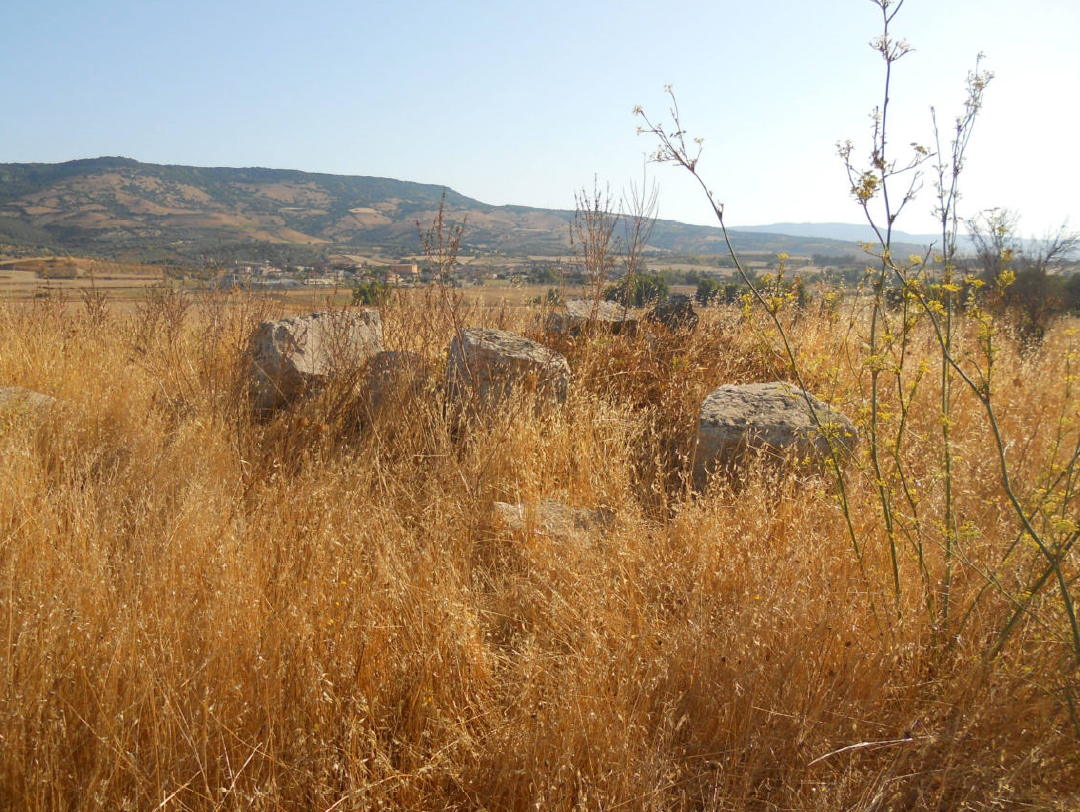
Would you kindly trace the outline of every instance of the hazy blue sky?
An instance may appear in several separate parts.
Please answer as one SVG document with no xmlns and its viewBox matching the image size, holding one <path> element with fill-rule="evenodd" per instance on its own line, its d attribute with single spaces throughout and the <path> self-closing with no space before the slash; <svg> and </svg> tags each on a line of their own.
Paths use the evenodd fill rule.
<svg viewBox="0 0 1080 812">
<path fill-rule="evenodd" d="M 0 0 L 0 162 L 53 161 L 117 154 L 149 162 L 215 166 L 261 166 L 397 178 L 444 185 L 489 203 L 572 208 L 574 191 L 597 176 L 617 193 L 641 174 L 643 155 L 655 145 L 635 132 L 634 105 L 659 118 L 667 111 L 664 84 L 674 85 L 690 133 L 706 138 L 701 170 L 726 207 L 729 224 L 830 220 L 859 222 L 834 145 L 843 138 L 867 146 L 870 111 L 881 97 L 882 62 L 867 44 L 879 31 L 880 12 L 869 0 L 752 0 L 487 2 L 232 0 L 172 2 Z M 995 73 L 969 154 L 964 211 L 1002 205 L 1020 211 L 1025 232 L 1041 232 L 1067 218 L 1080 228 L 1080 165 L 1077 161 L 1080 4 L 1073 0 L 907 0 L 895 23 L 895 33 L 916 48 L 894 70 L 894 143 L 930 142 L 930 104 L 947 130 L 964 99 L 964 79 L 980 50 Z M 710 223 L 707 205 L 690 183 L 670 167 L 654 166 L 662 217 Z M 899 227 L 909 231 L 930 230 L 930 183 Z"/>
</svg>

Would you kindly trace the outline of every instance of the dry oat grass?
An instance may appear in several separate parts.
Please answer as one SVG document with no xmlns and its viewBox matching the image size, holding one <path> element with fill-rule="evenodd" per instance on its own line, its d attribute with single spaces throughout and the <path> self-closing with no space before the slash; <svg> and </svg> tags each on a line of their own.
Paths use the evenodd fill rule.
<svg viewBox="0 0 1080 812">
<path fill-rule="evenodd" d="M 890 594 L 891 570 L 870 484 L 852 468 L 852 514 L 866 553 L 860 569 L 829 482 L 818 474 L 750 467 L 736 484 L 716 483 L 703 499 L 688 494 L 694 418 L 703 395 L 719 384 L 781 376 L 783 360 L 736 310 L 711 310 L 696 337 L 661 341 L 601 336 L 560 343 L 575 370 L 575 386 L 565 409 L 544 413 L 514 406 L 456 434 L 447 421 L 437 380 L 404 393 L 398 407 L 363 426 L 345 391 L 333 390 L 265 424 L 253 421 L 245 410 L 242 355 L 247 332 L 276 305 L 214 296 L 195 305 L 159 291 L 134 315 L 38 303 L 0 306 L 0 381 L 55 394 L 62 405 L 42 420 L 9 419 L 0 426 L 0 805 L 10 810 L 706 809 L 867 809 L 1066 807 L 1080 803 L 1077 740 L 1061 688 L 1077 681 L 1048 600 L 1025 619 L 996 659 L 986 656 L 1011 606 L 997 590 L 983 595 L 958 638 L 943 646 L 925 622 L 918 569 L 906 559 L 900 600 Z M 972 403 L 961 403 L 955 433 L 960 509 L 970 524 L 953 600 L 969 605 L 1018 528 L 1003 503 L 983 424 Z M 1059 375 L 1069 337 L 1061 326 L 1033 358 L 1002 350 L 999 404 L 1021 476 L 1042 470 L 1063 403 Z M 804 318 L 793 332 L 813 387 L 858 415 L 867 380 L 844 353 L 844 324 L 823 318 Z M 499 526 L 490 505 L 543 498 L 614 511 L 615 528 L 567 540 Z M 383 311 L 388 348 L 417 351 L 439 366 L 454 325 L 437 298 L 412 297 Z M 930 386 L 914 407 L 910 459 L 929 518 L 942 498 L 930 456 L 936 418 Z M 458 315 L 471 324 L 536 332 L 534 313 L 477 306 Z M 1025 582 L 1038 557 L 1024 552 L 1000 572 L 1010 589 Z"/>
</svg>

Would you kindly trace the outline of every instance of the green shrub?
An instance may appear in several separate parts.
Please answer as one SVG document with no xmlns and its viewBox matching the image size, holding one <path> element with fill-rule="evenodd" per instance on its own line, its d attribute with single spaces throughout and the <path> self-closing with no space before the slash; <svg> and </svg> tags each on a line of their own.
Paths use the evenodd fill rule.
<svg viewBox="0 0 1080 812">
<path fill-rule="evenodd" d="M 380 306 L 387 304 L 390 300 L 392 288 L 388 282 L 371 281 L 366 283 L 361 283 L 353 288 L 352 305 Z"/>
<path fill-rule="evenodd" d="M 604 295 L 607 300 L 616 302 L 627 306 L 640 307 L 662 300 L 667 297 L 669 290 L 669 284 L 663 275 L 659 274 L 646 273 L 636 274 L 632 277 L 625 277 L 616 284 L 607 288 Z"/>
</svg>

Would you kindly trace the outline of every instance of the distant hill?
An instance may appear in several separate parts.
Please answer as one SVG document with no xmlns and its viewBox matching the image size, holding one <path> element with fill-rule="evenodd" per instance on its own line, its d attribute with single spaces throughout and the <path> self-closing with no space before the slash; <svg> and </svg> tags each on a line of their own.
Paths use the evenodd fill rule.
<svg viewBox="0 0 1080 812">
<path fill-rule="evenodd" d="M 789 236 L 839 240 L 855 243 L 876 242 L 878 237 L 868 224 L 827 223 L 797 223 L 783 222 L 773 224 L 729 227 L 729 231 L 771 234 L 781 234 Z M 925 246 L 941 244 L 941 234 L 913 234 L 894 229 L 892 236 L 894 242 L 909 245 Z M 962 251 L 969 247 L 970 239 L 965 235 L 961 235 L 957 241 Z"/>
<path fill-rule="evenodd" d="M 517 255 L 568 255 L 571 211 L 485 204 L 442 186 L 375 177 L 334 175 L 261 168 L 210 168 L 149 164 L 122 157 L 105 157 L 54 164 L 0 163 L 0 250 L 156 258 L 192 257 L 208 251 L 297 250 L 316 252 L 350 245 L 403 253 L 421 250 L 417 224 L 428 226 L 445 194 L 447 218 L 453 222 L 467 221 L 462 250 Z M 739 250 L 830 255 L 857 253 L 856 237 L 828 237 L 804 231 L 792 234 L 739 229 L 734 239 Z M 649 247 L 655 252 L 708 254 L 725 250 L 719 229 L 659 220 Z"/>
</svg>

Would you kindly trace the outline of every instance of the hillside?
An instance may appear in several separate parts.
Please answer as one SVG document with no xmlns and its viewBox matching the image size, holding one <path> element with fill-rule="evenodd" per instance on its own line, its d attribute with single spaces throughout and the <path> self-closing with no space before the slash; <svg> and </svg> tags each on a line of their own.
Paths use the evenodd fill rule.
<svg viewBox="0 0 1080 812">
<path fill-rule="evenodd" d="M 141 163 L 127 158 L 107 157 L 52 164 L 0 164 L 0 252 L 45 251 L 152 259 L 193 257 L 210 250 L 287 248 L 315 253 L 333 246 L 359 246 L 397 251 L 420 250 L 417 222 L 430 223 L 444 194 L 448 219 L 468 222 L 463 246 L 471 251 L 522 254 L 564 255 L 569 252 L 568 227 L 572 211 L 485 204 L 438 185 L 362 176 L 344 176 L 262 168 L 207 168 Z M 654 230 L 650 248 L 655 252 L 710 253 L 724 250 L 719 229 L 660 220 Z M 735 238 L 740 250 L 810 254 L 850 254 L 855 249 L 852 241 L 741 232 Z"/>
</svg>

